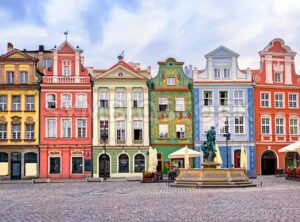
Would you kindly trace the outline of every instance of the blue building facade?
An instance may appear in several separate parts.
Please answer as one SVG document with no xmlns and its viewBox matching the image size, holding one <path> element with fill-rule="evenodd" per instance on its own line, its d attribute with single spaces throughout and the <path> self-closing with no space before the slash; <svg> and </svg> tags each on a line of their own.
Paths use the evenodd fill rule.
<svg viewBox="0 0 300 222">
<path fill-rule="evenodd" d="M 221 167 L 240 168 L 240 154 L 242 145 L 245 149 L 247 158 L 247 174 L 251 176 L 255 176 L 256 167 L 255 160 L 256 156 L 255 151 L 254 114 L 254 107 L 253 84 L 250 70 L 240 70 L 237 62 L 238 54 L 223 46 L 221 46 L 206 55 L 206 66 L 205 70 L 193 69 L 194 99 L 194 137 L 195 149 L 201 151 L 201 147 L 206 138 L 206 133 L 213 125 L 216 131 L 216 143 L 219 145 L 222 161 Z M 195 168 L 201 168 L 202 158 L 195 159 Z M 223 135 L 230 132 L 231 137 L 226 146 L 226 139 Z"/>
</svg>

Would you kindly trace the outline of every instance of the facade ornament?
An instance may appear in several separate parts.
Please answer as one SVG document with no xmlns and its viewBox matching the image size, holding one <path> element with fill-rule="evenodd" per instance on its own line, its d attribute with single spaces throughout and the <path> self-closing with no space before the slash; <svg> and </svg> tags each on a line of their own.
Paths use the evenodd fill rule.
<svg viewBox="0 0 300 222">
<path fill-rule="evenodd" d="M 187 114 L 187 118 L 190 120 L 192 120 L 192 114 L 190 112 Z"/>
<path fill-rule="evenodd" d="M 164 120 L 165 116 L 164 118 L 164 113 L 161 113 L 160 118 L 161 121 L 165 121 Z"/>
<path fill-rule="evenodd" d="M 165 80 L 165 76 L 164 72 L 161 76 L 161 80 L 164 81 Z"/>
<path fill-rule="evenodd" d="M 21 124 L 21 117 L 15 116 L 10 118 L 12 118 L 12 124 Z"/>
<path fill-rule="evenodd" d="M 31 125 L 33 125 L 35 123 L 33 118 L 30 116 L 26 118 L 26 124 Z"/>
<path fill-rule="evenodd" d="M 0 124 L 7 124 L 6 118 L 4 116 L 0 116 Z"/>
<path fill-rule="evenodd" d="M 283 72 L 284 68 L 282 64 L 276 63 L 278 64 L 274 64 L 273 67 L 274 71 L 277 72 Z"/>
<path fill-rule="evenodd" d="M 177 77 L 178 81 L 182 80 L 181 79 L 181 76 L 178 72 Z"/>
<path fill-rule="evenodd" d="M 180 112 L 179 116 L 179 120 L 182 120 L 183 118 L 182 112 Z"/>
</svg>

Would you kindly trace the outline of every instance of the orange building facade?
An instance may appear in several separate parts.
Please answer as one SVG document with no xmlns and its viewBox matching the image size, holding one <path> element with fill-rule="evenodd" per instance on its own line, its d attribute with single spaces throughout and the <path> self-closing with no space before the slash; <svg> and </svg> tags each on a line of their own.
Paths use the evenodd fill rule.
<svg viewBox="0 0 300 222">
<path fill-rule="evenodd" d="M 277 170 L 285 168 L 292 164 L 289 157 L 292 153 L 279 153 L 278 150 L 283 147 L 300 139 L 299 126 L 300 108 L 299 110 L 300 77 L 296 74 L 294 60 L 296 53 L 292 51 L 290 47 L 286 46 L 282 39 L 275 39 L 259 53 L 261 62 L 261 70 L 253 71 L 254 87 L 255 116 L 256 146 L 256 159 L 257 165 L 256 169 L 258 175 L 266 175 L 275 174 Z"/>
</svg>

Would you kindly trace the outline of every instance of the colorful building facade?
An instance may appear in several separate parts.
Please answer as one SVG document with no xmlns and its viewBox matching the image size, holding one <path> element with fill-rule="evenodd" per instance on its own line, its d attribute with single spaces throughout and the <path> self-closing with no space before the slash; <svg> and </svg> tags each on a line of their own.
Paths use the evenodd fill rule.
<svg viewBox="0 0 300 222">
<path fill-rule="evenodd" d="M 39 111 L 39 87 L 38 83 L 40 76 L 36 68 L 37 59 L 30 56 L 22 52 L 17 49 L 13 49 L 13 45 L 8 42 L 8 52 L 0 57 L 0 175 L 10 179 L 21 179 L 38 177 L 39 171 Z"/>
<path fill-rule="evenodd" d="M 40 153 L 40 178 L 52 178 L 56 179 L 75 178 L 84 178 L 91 175 L 92 153 L 91 154 L 92 132 L 92 85 L 90 76 L 88 71 L 84 66 L 82 58 L 82 50 L 73 47 L 69 42 L 65 41 L 57 48 L 52 51 L 52 64 L 50 68 L 45 69 L 41 85 L 41 96 L 40 100 L 41 106 L 41 118 Z"/>
<path fill-rule="evenodd" d="M 290 164 L 292 165 L 289 157 L 290 153 L 279 153 L 278 150 L 283 147 L 300 139 L 299 124 L 300 108 L 299 110 L 300 77 L 296 74 L 294 58 L 296 54 L 286 45 L 282 39 L 274 39 L 261 51 L 259 52 L 261 64 L 261 70 L 257 71 L 253 77 L 255 82 L 254 90 L 255 106 L 255 118 L 256 122 L 255 127 L 257 156 L 256 154 L 257 174 L 263 174 L 261 175 L 275 174 L 277 169 L 284 169 Z"/>
<path fill-rule="evenodd" d="M 173 58 L 168 58 L 163 62 L 159 62 L 159 71 L 157 75 L 148 82 L 149 90 L 150 102 L 149 106 L 150 110 L 150 144 L 152 147 L 157 149 L 158 157 L 158 163 L 157 170 L 161 172 L 167 172 L 171 164 L 180 167 L 184 167 L 184 159 L 175 159 L 170 162 L 168 155 L 186 146 L 193 149 L 193 103 L 192 80 L 185 76 L 183 69 L 183 62 L 178 62 Z"/>
<path fill-rule="evenodd" d="M 150 70 L 141 69 L 139 63 L 127 63 L 123 61 L 123 57 L 119 55 L 119 61 L 109 69 L 105 70 L 94 70 L 94 74 L 93 105 L 94 109 L 93 116 L 94 121 L 93 130 L 93 177 L 123 177 L 142 176 L 142 171 L 147 170 L 148 162 L 149 138 L 149 122 L 148 93 L 147 82 L 150 77 Z"/>
<path fill-rule="evenodd" d="M 254 123 L 254 110 L 252 77 L 250 70 L 240 70 L 238 66 L 238 54 L 223 46 L 220 46 L 205 56 L 207 61 L 205 70 L 200 70 L 194 69 L 193 75 L 194 93 L 194 130 L 195 146 L 198 151 L 201 151 L 201 147 L 206 138 L 206 132 L 213 126 L 216 131 L 216 142 L 219 146 L 220 151 L 223 163 L 221 167 L 240 168 L 240 154 L 242 145 L 245 149 L 247 158 L 247 170 L 249 174 L 255 174 L 256 167 L 255 162 L 255 146 Z M 200 158 L 196 160 L 195 167 L 200 167 L 203 160 Z M 230 132 L 230 140 L 227 140 L 226 146 L 226 136 Z"/>
</svg>

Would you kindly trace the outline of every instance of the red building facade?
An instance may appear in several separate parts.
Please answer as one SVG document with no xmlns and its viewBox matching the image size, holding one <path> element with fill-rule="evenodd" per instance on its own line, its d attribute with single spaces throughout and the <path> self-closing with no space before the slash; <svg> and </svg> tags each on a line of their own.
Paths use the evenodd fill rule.
<svg viewBox="0 0 300 222">
<path fill-rule="evenodd" d="M 82 178 L 91 175 L 91 168 L 92 118 L 92 88 L 91 81 L 88 70 L 83 65 L 83 61 L 82 50 L 76 49 L 66 41 L 52 51 L 52 66 L 44 70 L 44 75 L 41 85 L 40 110 L 41 118 L 40 151 L 40 178 L 47 178 L 64 179 L 69 178 Z"/>
<path fill-rule="evenodd" d="M 275 174 L 277 169 L 284 169 L 290 164 L 286 153 L 279 153 L 278 150 L 283 147 L 300 139 L 299 124 L 300 111 L 299 107 L 300 81 L 300 77 L 296 74 L 295 69 L 294 58 L 296 54 L 286 45 L 282 39 L 274 39 L 263 50 L 259 52 L 261 61 L 261 69 L 254 74 L 254 89 L 255 115 L 256 149 L 257 174 L 262 175 Z"/>
</svg>

